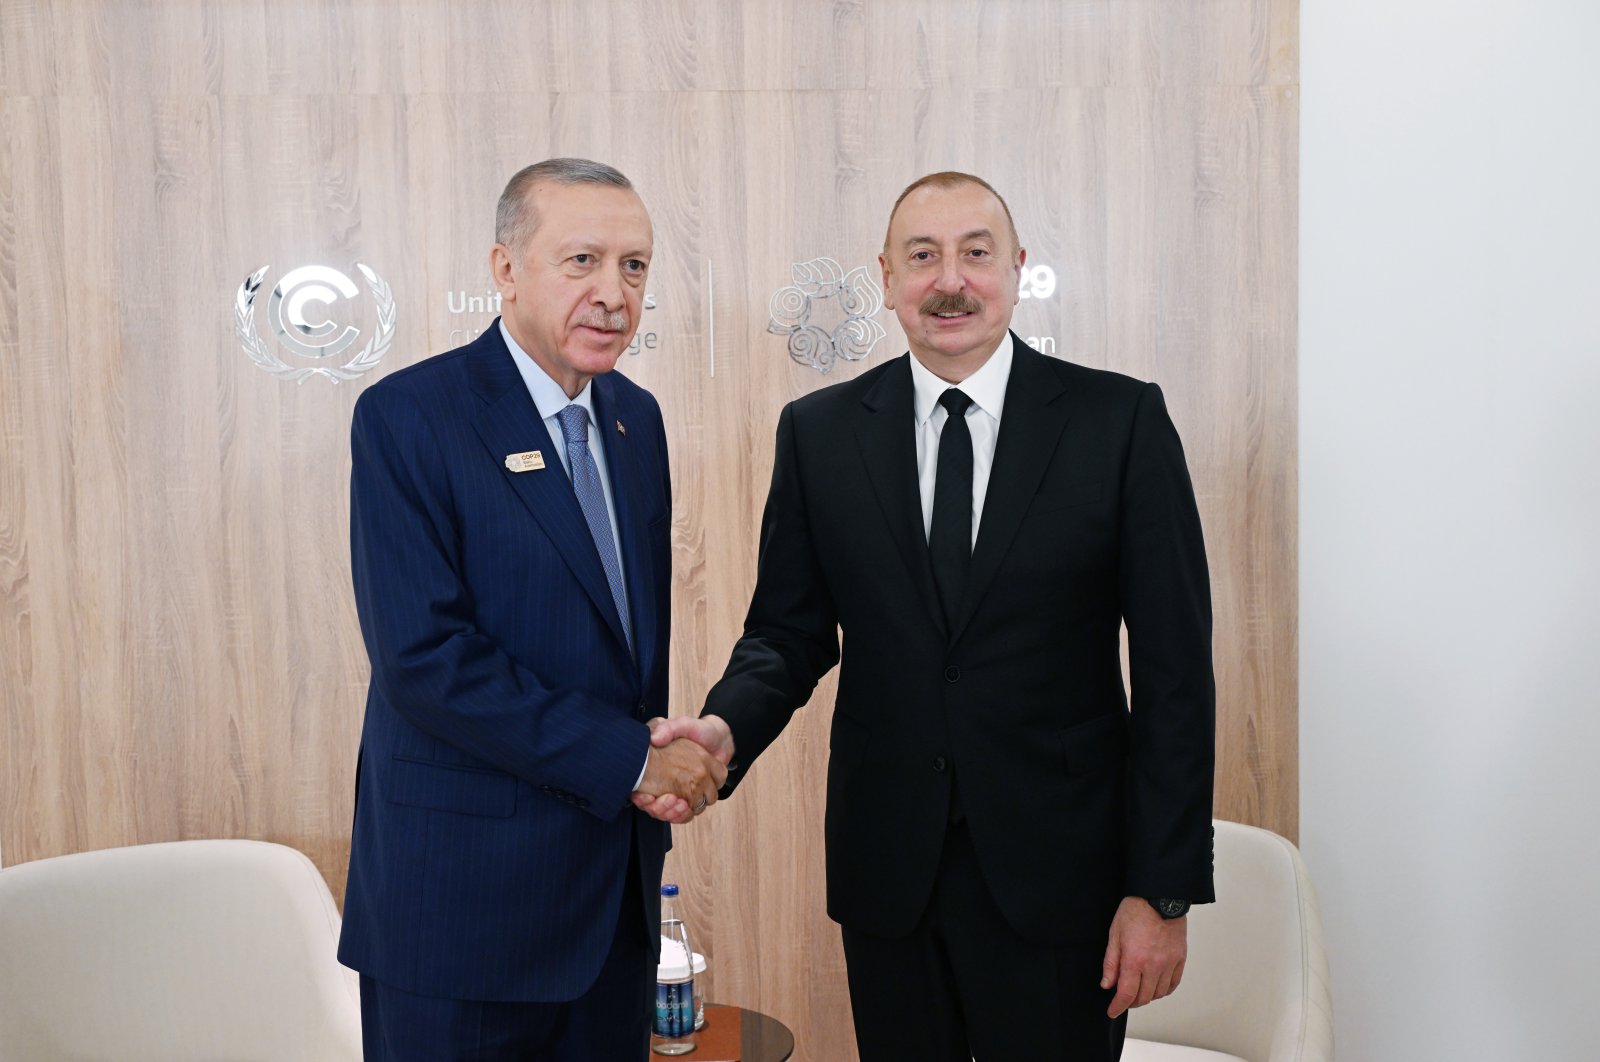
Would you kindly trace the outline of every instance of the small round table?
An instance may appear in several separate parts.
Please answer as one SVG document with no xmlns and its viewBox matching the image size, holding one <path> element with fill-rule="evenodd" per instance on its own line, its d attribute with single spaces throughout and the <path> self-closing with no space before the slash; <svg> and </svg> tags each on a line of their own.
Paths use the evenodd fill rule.
<svg viewBox="0 0 1600 1062">
<path fill-rule="evenodd" d="M 784 1062 L 791 1058 L 794 1048 L 793 1034 L 782 1022 L 764 1013 L 741 1007 L 706 1003 L 706 1026 L 695 1035 L 696 1045 L 694 1050 L 676 1057 L 688 1062 L 729 1062 L 736 1057 L 739 1062 Z M 653 1053 L 649 1057 L 660 1062 L 665 1056 Z"/>
</svg>

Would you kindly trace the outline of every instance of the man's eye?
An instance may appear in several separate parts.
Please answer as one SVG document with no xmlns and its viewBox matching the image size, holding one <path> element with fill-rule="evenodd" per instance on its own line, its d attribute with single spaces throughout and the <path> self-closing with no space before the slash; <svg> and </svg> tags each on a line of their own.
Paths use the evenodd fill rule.
<svg viewBox="0 0 1600 1062">
<path fill-rule="evenodd" d="M 980 258 L 987 257 L 989 253 L 985 248 L 973 248 L 969 253 L 972 257 Z"/>
<path fill-rule="evenodd" d="M 930 252 L 924 251 L 918 251 L 912 253 L 911 258 L 912 261 L 928 261 L 931 257 Z"/>
<path fill-rule="evenodd" d="M 625 267 L 628 271 L 636 273 L 643 273 L 647 268 L 647 263 L 637 259 L 630 259 L 625 262 Z"/>
<path fill-rule="evenodd" d="M 593 259 L 592 255 L 585 253 L 581 253 L 573 256 L 572 261 L 578 265 L 587 265 L 591 263 Z"/>
</svg>

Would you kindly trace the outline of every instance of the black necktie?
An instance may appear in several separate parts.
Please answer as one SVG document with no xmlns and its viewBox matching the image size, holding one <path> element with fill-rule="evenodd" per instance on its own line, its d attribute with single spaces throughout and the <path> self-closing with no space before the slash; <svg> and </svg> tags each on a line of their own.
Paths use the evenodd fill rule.
<svg viewBox="0 0 1600 1062">
<path fill-rule="evenodd" d="M 949 414 L 940 435 L 933 506 L 928 543 L 934 576 L 948 628 L 953 630 L 971 559 L 972 545 L 973 457 L 971 436 L 964 415 L 973 400 L 959 389 L 950 388 L 938 398 Z"/>
</svg>

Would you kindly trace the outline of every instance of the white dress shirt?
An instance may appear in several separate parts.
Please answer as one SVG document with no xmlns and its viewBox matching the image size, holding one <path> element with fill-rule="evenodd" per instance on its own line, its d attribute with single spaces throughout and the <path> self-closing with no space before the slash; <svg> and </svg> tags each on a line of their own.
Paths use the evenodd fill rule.
<svg viewBox="0 0 1600 1062">
<path fill-rule="evenodd" d="M 930 533 L 940 433 L 950 414 L 939 402 L 940 395 L 952 387 L 957 387 L 973 401 L 964 415 L 972 439 L 973 467 L 972 534 L 974 547 L 977 540 L 981 515 L 989 481 L 1013 356 L 1012 336 L 1007 332 L 994 352 L 979 370 L 958 384 L 952 384 L 938 377 L 911 354 L 910 363 L 913 380 L 917 467 L 925 537 Z"/>
</svg>

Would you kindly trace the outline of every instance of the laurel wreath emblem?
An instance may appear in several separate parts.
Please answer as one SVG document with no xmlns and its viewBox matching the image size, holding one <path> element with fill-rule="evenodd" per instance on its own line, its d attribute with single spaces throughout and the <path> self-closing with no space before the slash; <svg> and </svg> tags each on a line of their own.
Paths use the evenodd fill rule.
<svg viewBox="0 0 1600 1062">
<path fill-rule="evenodd" d="M 777 290 L 770 299 L 768 333 L 785 336 L 791 360 L 829 374 L 837 360 L 859 361 L 887 334 L 874 317 L 882 307 L 882 291 L 863 266 L 846 273 L 838 262 L 826 256 L 792 265 L 792 285 Z M 810 320 L 818 303 L 836 299 L 844 320 L 830 331 Z"/>
<path fill-rule="evenodd" d="M 377 327 L 365 347 L 347 362 L 337 367 L 296 367 L 283 362 L 259 336 L 254 321 L 256 295 L 270 266 L 264 266 L 247 277 L 237 290 L 235 304 L 235 333 L 246 353 L 256 366 L 280 379 L 302 383 L 311 376 L 321 375 L 336 383 L 356 379 L 376 366 L 390 348 L 395 334 L 396 305 L 390 286 L 372 269 L 359 262 L 355 264 L 365 280 L 374 302 Z"/>
</svg>

